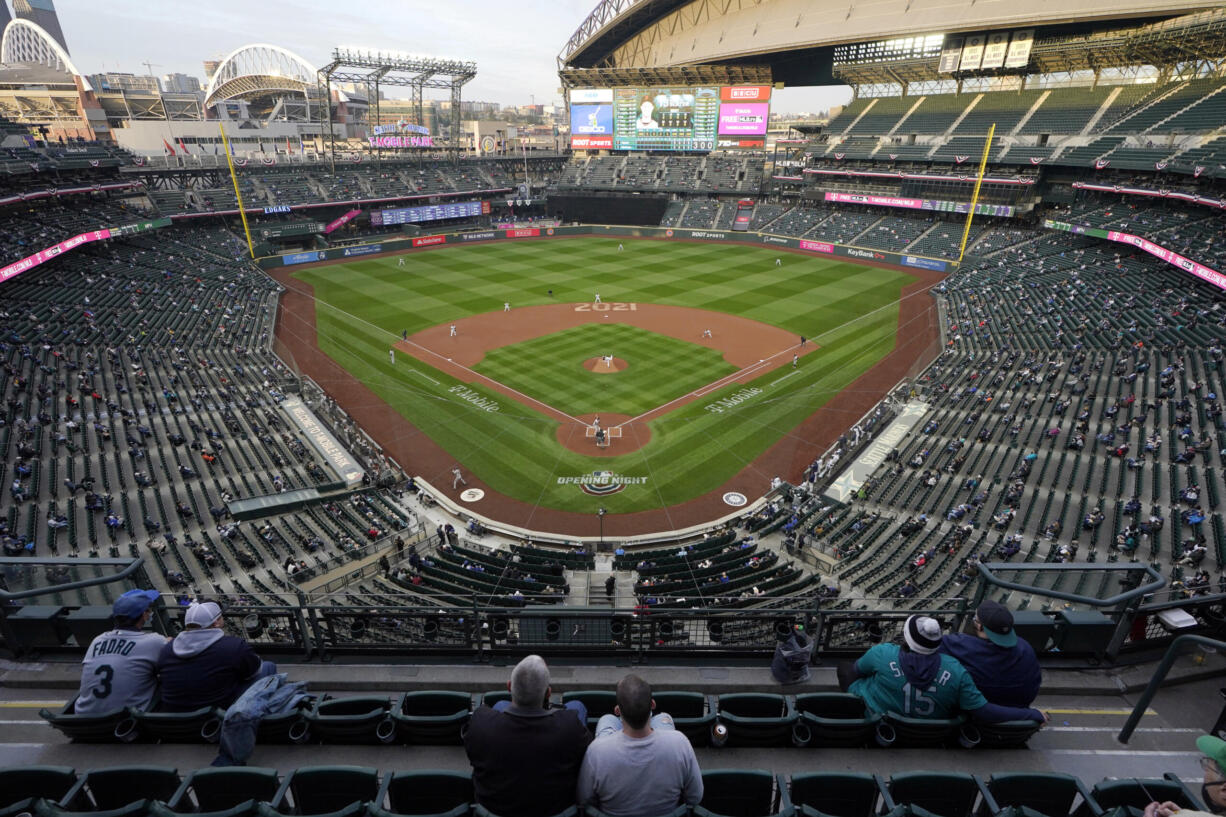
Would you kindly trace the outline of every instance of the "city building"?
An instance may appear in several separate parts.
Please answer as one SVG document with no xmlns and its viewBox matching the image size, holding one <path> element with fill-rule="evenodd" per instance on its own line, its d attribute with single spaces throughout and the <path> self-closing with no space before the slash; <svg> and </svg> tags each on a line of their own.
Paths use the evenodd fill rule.
<svg viewBox="0 0 1226 817">
<path fill-rule="evenodd" d="M 164 74 L 161 79 L 161 85 L 163 92 L 170 93 L 193 93 L 202 91 L 202 85 L 199 78 L 181 73 Z"/>
</svg>

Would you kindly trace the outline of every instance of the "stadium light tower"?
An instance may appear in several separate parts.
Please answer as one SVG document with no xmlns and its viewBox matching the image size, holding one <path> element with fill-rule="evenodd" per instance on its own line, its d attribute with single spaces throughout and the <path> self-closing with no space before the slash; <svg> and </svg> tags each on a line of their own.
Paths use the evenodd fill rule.
<svg viewBox="0 0 1226 817">
<path fill-rule="evenodd" d="M 422 90 L 427 87 L 450 90 L 451 100 L 450 120 L 453 156 L 458 156 L 460 127 L 461 88 L 477 75 L 476 62 L 420 57 L 396 53 L 353 48 L 335 48 L 330 62 L 317 70 L 320 83 L 324 86 L 332 166 L 335 167 L 335 140 L 331 110 L 331 86 L 333 82 L 353 83 L 371 88 L 375 114 L 374 123 L 379 124 L 379 85 L 407 87 L 412 90 L 416 125 L 424 125 Z"/>
</svg>

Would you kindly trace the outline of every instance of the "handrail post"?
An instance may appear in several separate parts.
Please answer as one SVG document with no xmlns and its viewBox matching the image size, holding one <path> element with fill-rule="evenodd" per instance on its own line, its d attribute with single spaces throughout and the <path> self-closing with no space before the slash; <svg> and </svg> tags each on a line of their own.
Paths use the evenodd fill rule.
<svg viewBox="0 0 1226 817">
<path fill-rule="evenodd" d="M 1188 634 L 1179 636 L 1171 643 L 1155 671 L 1146 689 L 1138 700 L 1116 739 L 1123 743 L 1127 743 L 1181 650 L 1187 644 L 1200 644 L 1212 647 L 1226 649 L 1226 642 L 1202 636 Z"/>
</svg>

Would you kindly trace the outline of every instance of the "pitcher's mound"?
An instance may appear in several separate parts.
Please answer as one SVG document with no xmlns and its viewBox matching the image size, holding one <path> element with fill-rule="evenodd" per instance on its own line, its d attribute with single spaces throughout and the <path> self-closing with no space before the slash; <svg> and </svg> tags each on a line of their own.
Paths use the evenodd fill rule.
<svg viewBox="0 0 1226 817">
<path fill-rule="evenodd" d="M 628 367 L 628 363 L 622 359 L 614 357 L 611 361 L 611 365 L 606 365 L 605 358 L 601 357 L 594 357 L 583 362 L 583 366 L 586 370 L 596 374 L 611 374 L 620 372 L 624 370 Z"/>
</svg>

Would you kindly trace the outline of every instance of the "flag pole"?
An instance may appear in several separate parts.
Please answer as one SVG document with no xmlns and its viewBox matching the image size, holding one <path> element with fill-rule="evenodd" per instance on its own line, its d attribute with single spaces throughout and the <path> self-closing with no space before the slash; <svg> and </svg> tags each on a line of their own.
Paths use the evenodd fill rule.
<svg viewBox="0 0 1226 817">
<path fill-rule="evenodd" d="M 973 218 L 977 204 L 989 154 L 994 135 L 996 124 L 992 123 L 985 142 L 980 164 L 973 191 L 971 203 L 969 207 L 959 250 L 958 265 L 961 265 L 965 251 Z"/>
<path fill-rule="evenodd" d="M 233 163 L 230 148 L 223 123 L 218 122 L 229 169 L 235 193 L 239 211 L 245 234 L 250 257 L 254 260 L 255 256 L 250 232 L 244 206 Z"/>
</svg>

